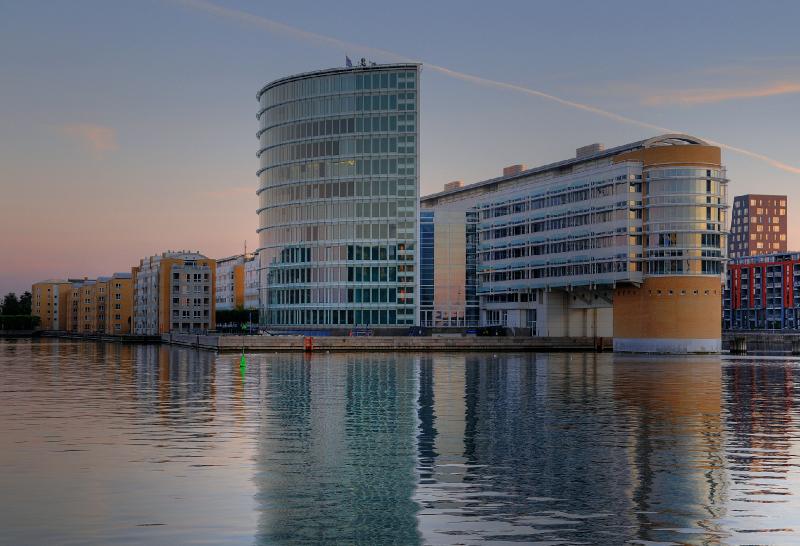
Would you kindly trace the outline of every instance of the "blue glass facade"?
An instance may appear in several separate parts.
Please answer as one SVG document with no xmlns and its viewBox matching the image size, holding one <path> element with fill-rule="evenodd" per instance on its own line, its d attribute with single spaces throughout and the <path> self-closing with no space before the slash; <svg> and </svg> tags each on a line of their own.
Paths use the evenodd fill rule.
<svg viewBox="0 0 800 546">
<path fill-rule="evenodd" d="M 420 325 L 430 327 L 474 327 L 479 325 L 479 308 L 477 284 L 477 214 L 473 211 L 420 210 L 419 258 L 420 262 Z"/>
<path fill-rule="evenodd" d="M 274 326 L 308 326 L 411 325 L 416 322 L 417 306 L 416 246 L 418 209 L 418 110 L 419 64 L 393 64 L 320 71 L 281 79 L 265 86 L 259 93 L 259 198 L 262 324 Z"/>
</svg>

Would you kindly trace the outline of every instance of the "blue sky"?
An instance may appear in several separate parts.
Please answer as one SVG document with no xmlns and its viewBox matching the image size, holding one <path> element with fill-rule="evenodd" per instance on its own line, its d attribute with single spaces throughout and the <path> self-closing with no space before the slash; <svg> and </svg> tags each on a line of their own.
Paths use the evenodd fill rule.
<svg viewBox="0 0 800 546">
<path fill-rule="evenodd" d="M 75 0 L 70 2 L 0 1 L 0 230 L 0 292 L 24 290 L 41 277 L 96 276 L 130 268 L 140 257 L 167 249 L 192 248 L 217 258 L 256 246 L 256 92 L 265 82 L 292 73 L 344 64 L 344 53 L 381 62 L 394 60 L 372 50 L 381 49 L 448 69 L 526 87 L 648 123 L 693 134 L 763 155 L 800 169 L 800 57 L 800 2 L 471 2 L 290 2 L 145 0 L 125 2 Z M 450 179 L 473 181 L 497 175 L 505 164 L 522 163 L 532 166 L 570 157 L 578 146 L 598 141 L 612 146 L 655 135 L 657 131 L 495 86 L 478 85 L 422 67 L 421 178 L 423 193 L 434 192 Z M 800 243 L 800 214 L 794 215 L 800 174 L 745 155 L 724 151 L 732 195 L 749 192 L 786 193 L 790 195 L 790 248 Z M 351 44 L 338 47 L 297 32 L 276 32 L 258 16 Z"/>
</svg>

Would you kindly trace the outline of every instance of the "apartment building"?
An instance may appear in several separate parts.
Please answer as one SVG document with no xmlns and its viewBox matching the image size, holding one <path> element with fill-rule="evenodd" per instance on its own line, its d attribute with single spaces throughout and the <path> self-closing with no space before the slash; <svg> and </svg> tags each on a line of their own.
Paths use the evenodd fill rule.
<svg viewBox="0 0 800 546">
<path fill-rule="evenodd" d="M 66 331 L 67 314 L 69 301 L 69 294 L 71 290 L 71 281 L 59 279 L 51 279 L 34 283 L 31 290 L 32 298 L 31 314 L 40 318 L 40 325 L 42 330 L 51 331 Z"/>
<path fill-rule="evenodd" d="M 608 149 L 597 143 L 579 148 L 574 158 L 532 169 L 510 168 L 500 177 L 454 188 L 422 198 L 422 209 L 472 211 L 478 215 L 477 270 L 481 325 L 504 325 L 517 332 L 545 336 L 614 337 L 614 350 L 638 352 L 718 352 L 721 347 L 721 321 L 722 275 L 726 244 L 727 179 L 719 148 L 690 135 L 669 134 Z"/>
<path fill-rule="evenodd" d="M 66 330 L 72 333 L 93 334 L 98 332 L 98 304 L 96 288 L 96 279 L 85 279 L 73 282 L 69 296 L 68 311 L 66 323 Z"/>
<path fill-rule="evenodd" d="M 736 259 L 742 257 L 766 254 L 783 253 L 787 252 L 787 195 L 746 194 L 734 198 L 731 214 L 731 223 L 728 250 L 729 258 Z"/>
<path fill-rule="evenodd" d="M 63 310 L 62 329 L 69 332 L 87 334 L 122 335 L 131 334 L 132 290 L 132 279 L 130 273 L 115 273 L 110 276 L 105 276 L 94 279 L 72 279 L 60 287 Z"/>
<path fill-rule="evenodd" d="M 260 262 L 257 252 L 252 259 L 245 262 L 245 277 L 244 300 L 244 308 L 249 310 L 260 309 Z"/>
<path fill-rule="evenodd" d="M 732 331 L 787 330 L 796 331 L 800 329 L 800 253 L 771 253 L 733 259 L 728 263 L 723 301 L 723 329 Z"/>
<path fill-rule="evenodd" d="M 104 334 L 123 335 L 132 334 L 133 292 L 133 281 L 131 273 L 116 273 L 109 277 L 101 277 L 97 279 L 96 289 L 98 300 L 98 320 L 100 329 Z"/>
<path fill-rule="evenodd" d="M 196 252 L 182 251 L 169 251 L 161 254 L 143 258 L 137 267 L 132 269 L 133 285 L 133 333 L 139 335 L 158 335 L 171 332 L 190 333 L 206 332 L 215 328 L 216 261 Z"/>
<path fill-rule="evenodd" d="M 258 264 L 254 253 L 242 254 L 216 260 L 216 310 L 253 309 L 258 309 Z"/>
</svg>

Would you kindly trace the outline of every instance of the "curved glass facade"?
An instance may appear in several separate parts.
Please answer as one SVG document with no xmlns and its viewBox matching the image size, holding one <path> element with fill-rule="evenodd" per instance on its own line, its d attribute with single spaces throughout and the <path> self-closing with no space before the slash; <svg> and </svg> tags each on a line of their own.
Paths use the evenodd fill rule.
<svg viewBox="0 0 800 546">
<path fill-rule="evenodd" d="M 727 247 L 726 217 L 727 201 L 727 181 L 723 168 L 712 169 L 684 166 L 672 166 L 644 169 L 646 190 L 643 194 L 644 229 L 647 239 L 645 258 L 647 275 L 720 275 L 723 270 L 724 251 Z"/>
<path fill-rule="evenodd" d="M 417 307 L 416 247 L 418 207 L 418 158 L 419 64 L 395 64 L 328 70 L 281 79 L 264 87 L 258 94 L 259 146 L 259 231 L 263 325 L 331 327 L 414 325 Z"/>
</svg>

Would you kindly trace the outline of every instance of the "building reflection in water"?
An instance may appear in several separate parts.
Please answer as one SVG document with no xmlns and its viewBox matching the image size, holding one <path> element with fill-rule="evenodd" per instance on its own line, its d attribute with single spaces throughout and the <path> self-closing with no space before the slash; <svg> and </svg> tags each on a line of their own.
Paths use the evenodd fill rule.
<svg viewBox="0 0 800 546">
<path fill-rule="evenodd" d="M 419 446 L 420 484 L 415 497 L 420 504 L 419 525 L 425 544 L 476 543 L 488 540 L 527 542 L 556 541 L 616 542 L 622 540 L 702 542 L 718 540 L 721 533 L 710 521 L 720 516 L 725 498 L 721 443 L 719 361 L 702 363 L 630 363 L 604 355 L 482 355 L 478 356 L 436 356 L 423 360 L 420 367 Z M 700 382 L 694 372 L 687 375 L 687 366 L 700 367 Z"/>
<path fill-rule="evenodd" d="M 417 506 L 412 498 L 417 478 L 415 472 L 418 375 L 414 358 L 402 355 L 333 355 L 316 354 L 309 358 L 299 355 L 271 355 L 266 373 L 255 479 L 259 512 L 257 543 L 414 544 L 418 542 L 416 519 Z"/>
<path fill-rule="evenodd" d="M 618 420 L 627 430 L 620 430 L 631 476 L 630 490 L 626 493 L 633 503 L 635 530 L 633 538 L 646 542 L 711 543 L 725 542 L 727 534 L 719 520 L 726 514 L 727 488 L 721 419 L 721 380 L 720 361 L 718 357 L 702 357 L 665 360 L 658 357 L 628 357 L 620 355 L 614 358 L 614 394 L 617 401 Z"/>
<path fill-rule="evenodd" d="M 800 534 L 798 392 L 800 365 L 796 359 L 759 361 L 743 358 L 665 358 L 600 354 L 373 354 L 251 354 L 244 379 L 239 373 L 238 356 L 159 346 L 44 340 L 0 343 L 0 468 L 0 492 L 15 492 L 0 498 L 0 527 L 10 543 L 168 543 L 345 544 L 616 543 L 796 543 Z"/>
<path fill-rule="evenodd" d="M 730 474 L 730 507 L 741 519 L 725 521 L 731 530 L 747 534 L 753 543 L 785 543 L 796 541 L 800 526 L 800 503 L 797 499 L 797 488 L 800 477 L 798 411 L 797 399 L 800 382 L 800 370 L 796 362 L 774 361 L 739 361 L 723 367 L 725 399 L 724 425 L 727 437 L 727 462 Z"/>
</svg>

